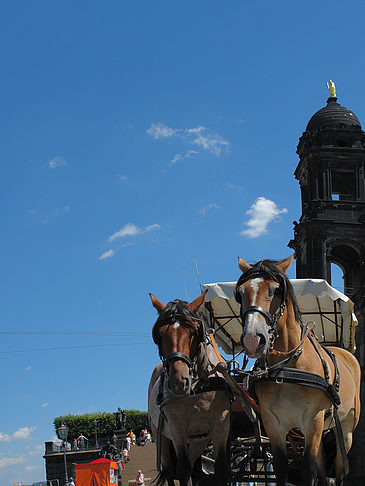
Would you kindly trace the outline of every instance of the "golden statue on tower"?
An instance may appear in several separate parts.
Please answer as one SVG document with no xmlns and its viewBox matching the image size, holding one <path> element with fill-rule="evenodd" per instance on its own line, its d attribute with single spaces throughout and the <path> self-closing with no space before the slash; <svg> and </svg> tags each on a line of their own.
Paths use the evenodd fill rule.
<svg viewBox="0 0 365 486">
<path fill-rule="evenodd" d="M 331 98 L 335 98 L 336 96 L 336 88 L 335 84 L 331 79 L 328 83 L 327 81 L 327 86 L 329 90 L 329 93 Z"/>
</svg>

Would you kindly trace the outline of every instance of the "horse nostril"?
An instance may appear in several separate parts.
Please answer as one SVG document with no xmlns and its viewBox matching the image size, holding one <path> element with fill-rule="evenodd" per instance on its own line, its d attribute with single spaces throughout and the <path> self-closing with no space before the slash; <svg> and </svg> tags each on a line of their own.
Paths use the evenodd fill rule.
<svg viewBox="0 0 365 486">
<path fill-rule="evenodd" d="M 184 386 L 185 390 L 189 389 L 190 385 L 190 379 L 188 378 L 184 378 L 183 381 L 184 382 Z"/>
<path fill-rule="evenodd" d="M 259 339 L 259 343 L 258 346 L 264 346 L 266 344 L 266 340 L 264 336 L 265 335 L 259 334 L 256 336 L 259 337 L 260 341 Z"/>
</svg>

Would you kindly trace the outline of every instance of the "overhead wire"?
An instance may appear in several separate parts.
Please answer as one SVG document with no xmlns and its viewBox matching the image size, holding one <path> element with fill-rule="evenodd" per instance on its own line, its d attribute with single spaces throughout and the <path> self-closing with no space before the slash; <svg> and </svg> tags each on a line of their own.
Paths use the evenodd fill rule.
<svg viewBox="0 0 365 486">
<path fill-rule="evenodd" d="M 25 335 L 32 335 L 36 336 L 40 335 L 71 336 L 88 336 L 129 337 L 139 337 L 141 338 L 150 336 L 150 333 L 136 332 L 99 331 L 0 331 L 0 335 L 14 335 L 18 336 Z M 93 344 L 74 346 L 64 346 L 40 348 L 24 349 L 16 350 L 0 351 L 0 355 L 8 354 L 32 352 L 56 350 L 79 349 L 85 348 L 102 347 L 130 346 L 151 344 L 151 342 L 136 342 L 132 343 L 123 343 L 101 344 Z"/>
<path fill-rule="evenodd" d="M 149 336 L 151 333 L 142 333 L 131 332 L 129 333 L 113 331 L 0 331 L 0 335 L 96 335 L 117 336 L 121 337 L 126 336 Z"/>
<path fill-rule="evenodd" d="M 107 344 L 103 344 L 72 346 L 57 347 L 39 348 L 28 349 L 22 350 L 0 351 L 0 355 L 3 354 L 9 354 L 18 353 L 33 352 L 57 350 L 76 349 L 96 347 L 109 347 L 124 346 L 141 345 L 152 344 L 152 342 L 141 342 L 139 343 L 121 343 Z"/>
</svg>

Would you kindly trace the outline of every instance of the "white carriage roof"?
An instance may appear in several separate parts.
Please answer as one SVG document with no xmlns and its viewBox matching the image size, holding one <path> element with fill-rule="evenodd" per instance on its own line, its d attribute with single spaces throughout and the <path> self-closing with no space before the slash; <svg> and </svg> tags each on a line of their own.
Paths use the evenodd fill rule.
<svg viewBox="0 0 365 486">
<path fill-rule="evenodd" d="M 307 324 L 311 322 L 315 324 L 314 331 L 318 337 L 323 336 L 323 342 L 327 345 L 340 345 L 353 353 L 355 349 L 354 333 L 357 321 L 354 311 L 354 304 L 347 296 L 332 287 L 324 279 L 291 279 L 303 322 Z M 208 290 L 205 304 L 201 311 L 209 327 L 216 329 L 215 337 L 217 342 L 226 354 L 235 354 L 241 351 L 240 339 L 242 331 L 241 320 L 239 316 L 239 306 L 234 297 L 236 282 L 224 282 L 220 283 L 203 284 L 203 290 Z"/>
</svg>

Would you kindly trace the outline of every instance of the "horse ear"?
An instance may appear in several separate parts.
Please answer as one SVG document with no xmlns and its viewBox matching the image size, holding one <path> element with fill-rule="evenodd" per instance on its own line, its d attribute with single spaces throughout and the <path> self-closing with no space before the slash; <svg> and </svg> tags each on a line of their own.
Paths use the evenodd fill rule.
<svg viewBox="0 0 365 486">
<path fill-rule="evenodd" d="M 199 297 L 189 304 L 188 305 L 189 308 L 195 313 L 197 312 L 204 303 L 206 295 L 206 294 L 208 290 L 205 290 Z"/>
<path fill-rule="evenodd" d="M 165 309 L 166 305 L 162 304 L 153 294 L 149 293 L 152 303 L 152 304 L 157 310 L 159 314 Z"/>
<path fill-rule="evenodd" d="M 250 269 L 251 268 L 252 268 L 249 264 L 244 261 L 241 257 L 238 257 L 238 263 L 240 270 L 244 273 Z"/>
<path fill-rule="evenodd" d="M 289 257 L 283 260 L 276 264 L 276 267 L 284 273 L 286 273 L 289 268 L 290 268 L 292 261 L 294 257 L 294 254 Z"/>
</svg>

